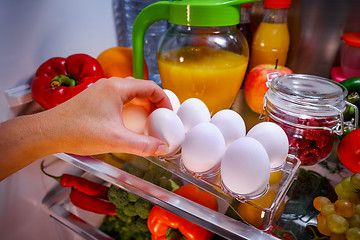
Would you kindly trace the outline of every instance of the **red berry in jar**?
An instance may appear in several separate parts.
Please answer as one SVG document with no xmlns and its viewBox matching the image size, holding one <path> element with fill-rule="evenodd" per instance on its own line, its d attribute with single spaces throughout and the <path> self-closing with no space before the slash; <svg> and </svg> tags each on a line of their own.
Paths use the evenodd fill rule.
<svg viewBox="0 0 360 240">
<path fill-rule="evenodd" d="M 333 144 L 333 134 L 329 130 L 315 129 L 309 127 L 314 127 L 319 128 L 324 127 L 328 125 L 326 120 L 320 121 L 316 121 L 313 119 L 297 119 L 296 123 L 304 125 L 304 128 L 300 128 L 289 124 L 279 124 L 284 130 L 286 132 L 289 139 L 290 146 L 289 153 L 294 155 L 298 157 L 302 162 L 302 166 L 312 165 L 318 162 L 320 158 L 323 159 L 329 156 L 332 150 Z M 274 121 L 274 118 L 269 120 Z"/>
<path fill-rule="evenodd" d="M 267 121 L 271 121 L 276 123 L 283 128 L 287 135 L 289 140 L 289 153 L 295 156 L 301 160 L 303 166 L 313 165 L 324 160 L 331 154 L 333 146 L 334 134 L 341 134 L 344 129 L 344 125 L 342 115 L 346 108 L 346 102 L 347 90 L 343 86 L 328 79 L 311 75 L 297 74 L 279 75 L 273 78 L 268 81 L 269 88 L 264 97 L 264 112 L 262 113 Z"/>
</svg>

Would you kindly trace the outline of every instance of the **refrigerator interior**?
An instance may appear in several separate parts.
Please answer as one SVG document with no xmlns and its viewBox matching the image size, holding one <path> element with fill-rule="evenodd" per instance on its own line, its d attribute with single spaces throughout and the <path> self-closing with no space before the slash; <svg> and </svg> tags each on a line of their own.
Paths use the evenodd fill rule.
<svg viewBox="0 0 360 240">
<path fill-rule="evenodd" d="M 103 50 L 117 45 L 111 0 L 98 1 L 94 0 L 64 0 L 60 1 L 52 0 L 0 0 L 0 7 L 0 111 L 0 123 L 20 113 L 31 112 L 33 105 L 15 106 L 10 107 L 3 91 L 19 86 L 30 83 L 35 71 L 40 64 L 50 58 L 56 56 L 66 57 L 75 53 L 86 53 L 95 57 Z M 289 53 L 288 65 L 297 73 L 305 73 L 328 77 L 330 69 L 338 63 L 338 55 L 341 34 L 346 31 L 360 31 L 360 14 L 360 2 L 356 0 L 334 1 L 319 0 L 316 4 L 311 0 L 294 0 L 289 13 L 289 24 L 292 41 Z M 0 183 L 0 227 L 1 239 L 65 239 L 78 238 L 71 230 L 65 234 L 56 219 L 50 218 L 42 203 L 43 197 L 59 183 L 45 176 L 40 171 L 40 162 L 44 159 L 40 159 L 27 167 L 9 177 Z M 55 156 L 47 156 L 45 160 L 54 161 L 58 166 L 53 174 L 66 172 L 71 173 L 78 173 L 79 169 L 61 160 L 57 161 Z M 255 17 L 261 15 L 261 8 L 258 2 L 254 7 L 253 12 Z"/>
</svg>

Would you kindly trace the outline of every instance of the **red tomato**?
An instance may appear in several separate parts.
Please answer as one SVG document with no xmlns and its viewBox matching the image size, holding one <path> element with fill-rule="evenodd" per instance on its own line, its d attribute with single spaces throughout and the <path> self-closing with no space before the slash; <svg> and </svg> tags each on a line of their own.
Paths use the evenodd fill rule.
<svg viewBox="0 0 360 240">
<path fill-rule="evenodd" d="M 345 167 L 354 173 L 356 173 L 360 172 L 360 129 L 357 129 L 347 134 L 340 142 L 337 150 L 339 159 Z"/>
</svg>

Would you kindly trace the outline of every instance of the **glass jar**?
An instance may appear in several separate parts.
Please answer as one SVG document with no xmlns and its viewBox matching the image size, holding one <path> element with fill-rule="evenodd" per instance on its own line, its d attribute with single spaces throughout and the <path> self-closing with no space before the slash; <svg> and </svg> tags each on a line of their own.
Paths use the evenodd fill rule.
<svg viewBox="0 0 360 240">
<path fill-rule="evenodd" d="M 295 74 L 281 75 L 278 73 L 272 73 L 267 76 L 268 80 L 267 84 L 269 88 L 264 97 L 263 111 L 260 117 L 278 124 L 284 129 L 289 139 L 289 154 L 293 154 L 301 160 L 303 166 L 313 165 L 326 159 L 331 153 L 333 146 L 334 134 L 342 135 L 346 127 L 351 127 L 351 123 L 344 123 L 343 114 L 347 105 L 354 105 L 345 101 L 346 97 L 348 93 L 345 87 L 328 79 L 316 76 L 301 74 Z M 356 108 L 355 121 L 358 122 L 358 111 Z"/>
</svg>

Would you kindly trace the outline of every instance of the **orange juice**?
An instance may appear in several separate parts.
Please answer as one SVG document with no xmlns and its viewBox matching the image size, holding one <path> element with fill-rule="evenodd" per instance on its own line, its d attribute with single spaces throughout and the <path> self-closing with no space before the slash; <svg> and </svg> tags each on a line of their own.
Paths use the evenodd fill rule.
<svg viewBox="0 0 360 240">
<path fill-rule="evenodd" d="M 278 59 L 278 65 L 284 66 L 286 62 L 287 54 L 289 47 L 289 34 L 288 27 L 287 23 L 271 23 L 261 22 L 254 36 L 251 50 L 250 65 L 250 69 L 260 64 L 276 64 L 276 59 Z"/>
<path fill-rule="evenodd" d="M 224 50 L 217 50 L 202 46 L 203 47 L 184 47 L 179 49 L 175 49 L 163 52 L 158 58 L 158 66 L 163 88 L 173 91 L 182 102 L 189 98 L 197 98 L 203 101 L 207 106 L 212 114 L 223 109 L 230 108 L 242 84 L 248 63 L 248 56 L 238 54 Z"/>
</svg>

